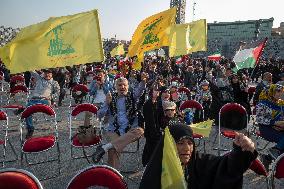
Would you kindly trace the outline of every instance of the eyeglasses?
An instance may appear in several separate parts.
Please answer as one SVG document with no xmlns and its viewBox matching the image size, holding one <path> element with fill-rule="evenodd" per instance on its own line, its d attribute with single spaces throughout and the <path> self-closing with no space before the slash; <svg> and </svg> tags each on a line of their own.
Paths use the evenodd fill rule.
<svg viewBox="0 0 284 189">
<path fill-rule="evenodd" d="M 175 109 L 167 109 L 164 111 L 175 111 Z"/>
</svg>

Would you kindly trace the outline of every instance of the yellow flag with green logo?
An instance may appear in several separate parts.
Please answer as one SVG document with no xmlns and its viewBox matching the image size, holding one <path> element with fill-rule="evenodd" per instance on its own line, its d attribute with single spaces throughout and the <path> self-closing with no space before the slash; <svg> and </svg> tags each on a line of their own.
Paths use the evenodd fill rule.
<svg viewBox="0 0 284 189">
<path fill-rule="evenodd" d="M 175 24 L 176 11 L 176 7 L 175 7 L 159 13 L 151 16 L 142 21 L 138 26 L 134 33 L 132 37 L 131 43 L 128 49 L 128 55 L 131 57 L 142 53 L 143 52 L 149 51 L 155 49 L 157 49 L 163 46 L 167 46 L 169 42 L 169 35 L 170 29 L 169 31 L 171 25 Z"/>
<path fill-rule="evenodd" d="M 142 66 L 141 64 L 144 60 L 144 53 L 141 53 L 137 55 L 137 57 L 134 62 L 132 68 L 136 70 L 141 70 Z"/>
<path fill-rule="evenodd" d="M 96 9 L 91 11 L 68 16 L 56 17 L 51 17 L 46 21 L 23 28 L 17 35 L 15 39 L 0 49 L 0 57 L 6 66 L 11 72 L 12 74 L 27 71 L 49 68 L 62 67 L 83 64 L 93 62 L 100 62 L 104 60 L 98 13 Z"/>
<path fill-rule="evenodd" d="M 201 20 L 195 21 L 188 24 L 181 24 L 173 25 L 170 30 L 169 52 L 169 56 L 172 57 L 184 55 L 199 51 L 206 51 L 207 49 L 207 26 L 206 21 L 207 20 L 203 19 Z"/>
<path fill-rule="evenodd" d="M 180 160 L 178 156 L 178 155 L 175 142 L 173 138 L 170 133 L 168 126 L 165 130 L 164 142 L 163 153 L 162 165 L 161 182 L 161 188 L 164 189 L 183 189 L 187 188 L 187 185 L 185 180 L 183 171 Z"/>
<path fill-rule="evenodd" d="M 199 122 L 201 123 L 191 124 L 190 127 L 192 128 L 193 132 L 193 133 L 203 135 L 201 136 L 209 137 L 212 127 L 214 120 L 206 120 L 208 121 Z"/>
<path fill-rule="evenodd" d="M 125 54 L 124 47 L 124 46 L 125 45 L 121 44 L 116 47 L 110 52 L 111 56 L 112 57 L 116 56 L 123 55 Z"/>
</svg>

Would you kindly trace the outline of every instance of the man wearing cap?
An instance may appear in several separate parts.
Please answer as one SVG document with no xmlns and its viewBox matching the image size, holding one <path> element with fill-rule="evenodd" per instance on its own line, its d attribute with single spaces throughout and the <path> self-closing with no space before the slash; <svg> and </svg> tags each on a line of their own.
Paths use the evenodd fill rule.
<svg viewBox="0 0 284 189">
<path fill-rule="evenodd" d="M 44 104 L 51 105 L 52 96 L 55 94 L 59 93 L 60 89 L 58 82 L 53 80 L 52 73 L 53 72 L 49 69 L 45 69 L 44 71 L 43 69 L 43 74 L 41 75 L 36 72 L 31 72 L 31 76 L 34 77 L 36 84 L 35 83 L 35 88 L 32 92 L 30 96 L 30 99 L 28 100 L 27 107 L 35 104 Z M 28 138 L 32 137 L 34 130 L 33 124 L 32 121 L 32 116 L 31 116 L 26 119 L 26 121 L 27 133 L 26 138 Z"/>
</svg>

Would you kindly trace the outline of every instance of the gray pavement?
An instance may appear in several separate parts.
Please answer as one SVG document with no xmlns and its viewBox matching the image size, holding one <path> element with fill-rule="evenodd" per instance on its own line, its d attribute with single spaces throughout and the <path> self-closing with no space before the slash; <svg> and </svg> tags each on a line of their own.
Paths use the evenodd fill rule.
<svg viewBox="0 0 284 189">
<path fill-rule="evenodd" d="M 73 176 L 80 170 L 90 166 L 86 159 L 71 159 L 70 152 L 69 134 L 67 121 L 68 115 L 68 103 L 67 99 L 64 103 L 64 107 L 60 107 L 56 109 L 58 116 L 59 141 L 61 154 L 61 165 L 60 163 L 61 174 L 55 178 L 44 181 L 41 181 L 45 189 L 64 189 Z M 15 162 L 10 162 L 6 164 L 7 169 L 11 167 L 25 169 L 32 172 L 35 176 L 40 178 L 56 173 L 57 167 L 56 162 L 33 166 L 28 166 L 24 163 L 22 167 L 19 160 Z M 140 142 L 140 146 L 138 154 L 122 154 L 121 159 L 121 171 L 131 170 L 135 170 L 137 164 L 139 172 L 143 170 L 141 162 L 142 153 L 145 140 L 141 138 Z M 263 176 L 259 176 L 249 170 L 244 175 L 244 183 L 243 188 L 248 189 L 266 189 L 266 178 Z M 13 114 L 9 113 L 11 121 L 10 122 L 10 129 L 15 130 L 10 132 L 9 133 L 9 138 L 13 145 L 14 145 L 19 157 L 20 147 L 20 140 L 18 128 L 19 128 L 19 121 Z M 132 189 L 138 188 L 141 176 L 141 174 L 134 175 L 122 172 L 129 188 Z M 207 153 L 209 153 L 217 155 L 217 152 L 212 149 L 217 146 L 213 144 L 216 133 L 216 129 L 214 127 L 209 138 L 206 141 L 206 145 Z M 51 151 L 44 154 L 29 157 L 32 160 L 40 160 L 47 157 L 51 157 L 54 151 Z M 232 141 L 226 140 L 222 140 L 225 147 L 231 148 Z M 276 188 L 284 188 L 284 183 L 279 180 L 276 180 Z M 132 144 L 126 149 L 131 150 L 135 150 L 137 144 Z M 8 147 L 8 159 L 12 157 L 12 152 Z M 82 154 L 82 151 L 77 150 L 78 154 Z M 39 121 L 44 119 L 39 117 Z M 93 152 L 94 148 L 88 152 Z M 104 162 L 106 162 L 106 157 L 104 157 Z M 263 145 L 264 141 L 259 143 Z M 202 147 L 198 147 L 201 151 Z M 252 137 L 254 141 L 256 139 Z"/>
</svg>

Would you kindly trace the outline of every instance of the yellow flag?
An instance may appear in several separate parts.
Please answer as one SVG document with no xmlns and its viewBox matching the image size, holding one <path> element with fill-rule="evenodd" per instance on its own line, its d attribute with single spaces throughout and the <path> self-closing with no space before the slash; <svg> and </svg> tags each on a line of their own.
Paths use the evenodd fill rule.
<svg viewBox="0 0 284 189">
<path fill-rule="evenodd" d="M 195 21 L 188 24 L 178 24 L 171 27 L 170 35 L 169 50 L 169 56 L 172 57 L 184 55 L 199 51 L 206 51 L 207 49 L 207 26 L 206 21 L 207 20 L 203 19 L 201 20 Z"/>
<path fill-rule="evenodd" d="M 206 137 L 209 137 L 210 132 L 211 132 L 213 122 L 215 121 L 212 120 L 206 120 L 208 121 L 199 122 L 201 123 L 191 124 L 190 127 L 192 128 L 193 132 L 194 133 L 202 135 Z"/>
<path fill-rule="evenodd" d="M 63 67 L 67 66 L 83 64 L 93 62 L 99 62 L 104 60 L 98 14 L 97 10 L 86 12 L 68 16 L 58 17 L 52 17 L 46 21 L 23 28 L 17 35 L 15 39 L 2 48 L 0 50 L 0 57 L 6 66 L 11 72 L 12 74 L 21 72 L 47 68 Z"/>
<path fill-rule="evenodd" d="M 142 66 L 141 64 L 144 60 L 144 53 L 139 53 L 141 54 L 138 54 L 136 59 L 133 64 L 132 68 L 136 70 L 141 70 Z"/>
<path fill-rule="evenodd" d="M 169 42 L 169 38 L 170 26 L 175 23 L 176 11 L 176 7 L 175 7 L 159 13 L 151 16 L 142 21 L 138 26 L 133 35 L 131 43 L 128 49 L 128 55 L 131 57 L 147 51 L 160 48 L 162 46 L 167 46 Z"/>
<path fill-rule="evenodd" d="M 163 153 L 162 165 L 161 184 L 161 188 L 164 189 L 183 189 L 187 188 L 185 178 L 184 180 L 184 175 L 180 160 L 178 156 L 178 155 L 175 142 L 171 135 L 168 126 L 165 130 L 164 142 Z"/>
<path fill-rule="evenodd" d="M 125 54 L 124 47 L 124 46 L 125 45 L 121 44 L 116 47 L 110 52 L 111 56 L 112 57 L 116 56 L 123 55 Z"/>
</svg>

